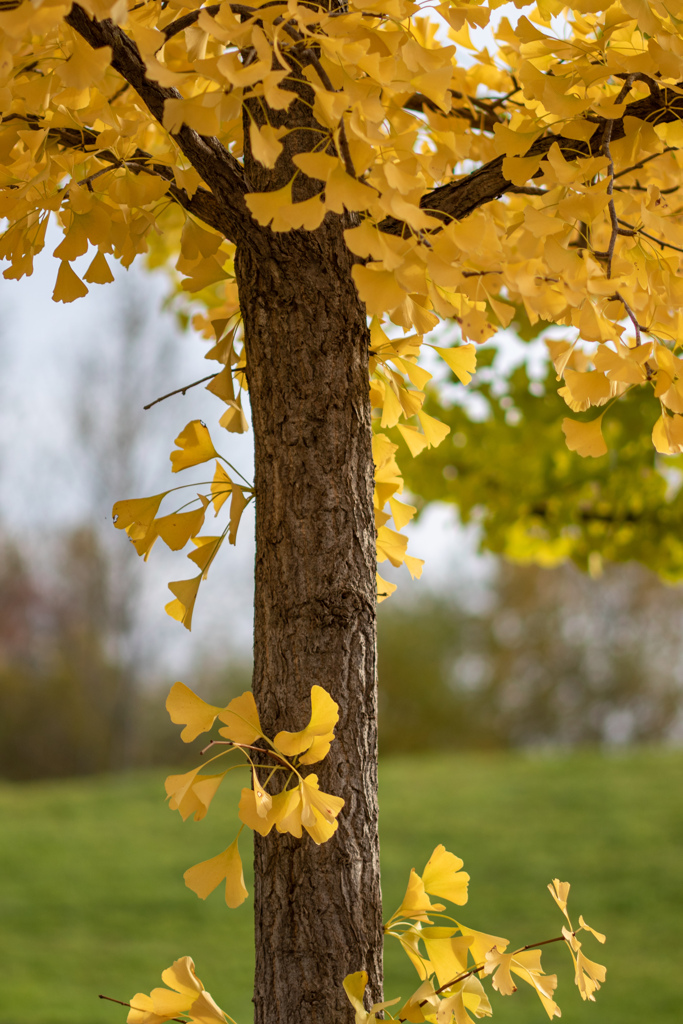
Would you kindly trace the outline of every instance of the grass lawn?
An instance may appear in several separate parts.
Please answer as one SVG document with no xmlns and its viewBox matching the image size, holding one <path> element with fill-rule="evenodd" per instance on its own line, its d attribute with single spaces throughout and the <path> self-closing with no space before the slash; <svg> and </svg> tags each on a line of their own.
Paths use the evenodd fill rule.
<svg viewBox="0 0 683 1024">
<path fill-rule="evenodd" d="M 467 925 L 507 936 L 516 946 L 558 935 L 562 918 L 544 887 L 553 876 L 573 883 L 569 909 L 609 936 L 606 948 L 587 938 L 586 954 L 608 965 L 608 978 L 595 1003 L 581 1004 L 565 949 L 549 947 L 546 969 L 559 972 L 558 998 L 565 1024 L 676 1024 L 681 1020 L 683 932 L 683 753 L 641 752 L 603 758 L 595 754 L 459 756 L 385 760 L 381 767 L 381 824 L 385 918 L 399 904 L 411 866 L 420 870 L 439 841 L 463 858 L 471 877 L 469 904 L 460 913 Z M 182 883 L 183 870 L 223 849 L 235 834 L 228 791 L 202 823 L 184 823 L 163 805 L 162 772 L 139 776 L 0 787 L 0 960 L 4 964 L 0 1000 L 0 1024 L 120 1024 L 127 1011 L 96 999 L 100 992 L 123 1000 L 160 984 L 160 971 L 180 955 L 192 954 L 204 984 L 239 1024 L 251 1021 L 251 900 L 236 911 L 227 910 L 218 891 L 203 904 Z M 533 992 L 521 991 L 511 999 L 492 994 L 494 1017 L 501 1024 L 531 1024 L 548 1019 Z M 387 998 L 410 994 L 418 978 L 400 949 L 387 949 Z M 250 860 L 246 841 L 242 858 Z"/>
</svg>

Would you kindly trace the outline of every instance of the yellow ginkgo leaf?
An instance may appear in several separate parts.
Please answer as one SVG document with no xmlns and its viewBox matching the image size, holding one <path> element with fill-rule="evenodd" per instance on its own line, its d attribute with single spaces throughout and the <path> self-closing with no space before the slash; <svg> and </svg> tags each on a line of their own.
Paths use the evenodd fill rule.
<svg viewBox="0 0 683 1024">
<path fill-rule="evenodd" d="M 509 940 L 500 936 L 475 930 L 465 925 L 461 922 L 458 922 L 461 934 L 467 938 L 469 942 L 469 949 L 470 955 L 474 964 L 480 964 L 484 962 L 486 953 L 495 948 L 501 951 L 505 950 L 509 944 Z"/>
<path fill-rule="evenodd" d="M 291 181 L 281 188 L 263 193 L 250 193 L 245 196 L 245 201 L 252 215 L 260 225 L 266 226 L 272 223 L 273 230 L 288 230 L 288 226 L 282 224 L 280 213 L 281 208 L 292 205 L 292 185 Z"/>
<path fill-rule="evenodd" d="M 189 553 L 187 557 L 195 563 L 202 571 L 203 579 L 206 579 L 209 568 L 223 540 L 223 536 L 204 536 L 191 538 L 196 546 L 196 550 Z"/>
<path fill-rule="evenodd" d="M 408 570 L 413 580 L 418 579 L 421 577 L 425 562 L 424 560 L 406 554 L 404 558 L 404 564 Z"/>
<path fill-rule="evenodd" d="M 392 496 L 389 499 L 389 504 L 396 528 L 400 531 L 415 515 L 417 510 L 415 506 L 409 505 L 399 501 Z"/>
<path fill-rule="evenodd" d="M 316 230 L 320 225 L 325 217 L 326 207 L 320 196 L 320 194 L 303 201 L 295 203 L 288 207 L 284 207 L 281 211 L 281 219 L 290 229 L 304 229 L 308 231 Z"/>
<path fill-rule="evenodd" d="M 405 441 L 413 457 L 418 456 L 428 444 L 428 438 L 415 427 L 408 424 L 398 424 L 398 430 Z"/>
<path fill-rule="evenodd" d="M 213 496 L 213 504 L 216 516 L 224 503 L 230 495 L 232 491 L 232 482 L 231 478 L 221 463 L 217 460 L 215 474 L 211 486 L 211 492 Z"/>
<path fill-rule="evenodd" d="M 392 593 L 397 589 L 397 585 L 389 581 L 385 580 L 377 573 L 376 575 L 377 591 L 377 601 L 379 603 L 391 596 Z"/>
<path fill-rule="evenodd" d="M 582 952 L 579 944 L 579 948 L 576 957 L 576 970 L 575 981 L 580 992 L 582 999 L 586 1000 L 595 1001 L 594 992 L 600 988 L 606 977 L 606 968 L 602 965 L 588 959 Z"/>
<path fill-rule="evenodd" d="M 178 992 L 183 992 L 196 995 L 205 988 L 196 975 L 194 962 L 190 956 L 184 956 L 175 961 L 171 967 L 164 970 L 161 976 L 163 983 Z"/>
<path fill-rule="evenodd" d="M 470 938 L 454 934 L 457 930 L 453 928 L 428 926 L 421 929 L 419 934 L 426 950 L 430 963 L 436 974 L 440 985 L 444 985 L 466 971 Z"/>
<path fill-rule="evenodd" d="M 428 443 L 429 447 L 437 447 L 445 438 L 450 432 L 450 427 L 424 412 L 419 412 L 418 417 Z"/>
<path fill-rule="evenodd" d="M 493 974 L 493 987 L 503 995 L 512 995 L 517 989 L 512 977 L 512 973 L 521 978 L 535 989 L 550 1019 L 561 1014 L 559 1008 L 552 998 L 557 984 L 557 975 L 546 975 L 541 968 L 541 949 L 535 949 L 506 954 L 495 949 L 486 954 L 486 965 L 483 971 L 487 974 Z"/>
<path fill-rule="evenodd" d="M 230 544 L 235 545 L 236 541 L 237 533 L 242 514 L 248 503 L 248 499 L 245 496 L 243 489 L 233 483 L 231 501 L 228 539 Z"/>
<path fill-rule="evenodd" d="M 225 896 L 226 904 L 231 908 L 236 908 L 249 896 L 244 883 L 243 869 L 238 847 L 238 838 L 231 845 L 220 854 L 188 869 L 184 874 L 185 884 L 202 899 L 206 899 L 224 879 L 226 883 Z"/>
<path fill-rule="evenodd" d="M 127 1024 L 161 1024 L 174 1018 L 181 1013 L 187 1013 L 197 994 L 190 995 L 183 993 L 174 993 L 166 989 L 154 989 L 150 995 L 143 993 L 136 993 L 132 998 L 130 1004 L 131 1008 L 127 1016 Z"/>
<path fill-rule="evenodd" d="M 338 826 L 337 817 L 343 807 L 345 802 L 342 798 L 320 791 L 316 774 L 311 774 L 303 779 L 301 783 L 301 822 L 303 826 L 317 845 L 324 843 L 334 834 Z"/>
<path fill-rule="evenodd" d="M 197 535 L 204 525 L 205 512 L 208 505 L 208 499 L 202 495 L 198 495 L 201 502 L 201 508 L 184 512 L 173 513 L 157 519 L 155 523 L 158 534 L 171 550 L 181 550 L 189 540 Z"/>
<path fill-rule="evenodd" d="M 325 182 L 335 169 L 341 165 L 338 157 L 326 153 L 320 152 L 314 153 L 310 152 L 293 155 L 292 162 L 309 177 L 315 179 Z"/>
<path fill-rule="evenodd" d="M 372 271 L 371 266 L 355 265 L 352 269 L 352 275 L 360 298 L 365 303 L 368 314 L 380 315 L 386 311 L 391 311 L 400 305 L 405 297 L 405 292 L 393 273 L 380 269 Z"/>
<path fill-rule="evenodd" d="M 206 390 L 213 394 L 226 403 L 234 401 L 235 397 L 232 367 L 227 364 L 222 371 L 217 374 L 206 386 Z"/>
<path fill-rule="evenodd" d="M 252 765 L 252 772 L 254 801 L 257 814 L 261 818 L 266 818 L 272 807 L 272 797 L 265 791 L 258 778 L 255 767 Z"/>
<path fill-rule="evenodd" d="M 564 381 L 572 399 L 577 403 L 587 403 L 585 407 L 603 404 L 612 396 L 613 386 L 603 373 L 596 370 L 585 372 L 581 372 L 566 368 L 564 372 Z"/>
<path fill-rule="evenodd" d="M 174 810 L 179 808 L 182 802 L 189 791 L 200 770 L 200 766 L 188 772 L 178 775 L 172 775 L 167 777 L 165 781 L 165 788 L 170 808 Z"/>
<path fill-rule="evenodd" d="M 226 1014 L 219 1007 L 207 991 L 202 991 L 192 1005 L 189 1012 L 191 1021 L 191 1024 L 227 1024 Z"/>
<path fill-rule="evenodd" d="M 461 383 L 468 385 L 476 369 L 476 347 L 473 343 L 450 348 L 442 348 L 434 346 L 434 350 L 438 352 Z"/>
<path fill-rule="evenodd" d="M 394 917 L 401 918 L 407 918 L 429 923 L 428 912 L 440 912 L 446 909 L 443 904 L 432 904 L 426 892 L 423 881 L 413 868 L 411 870 L 407 889 L 401 904 Z"/>
<path fill-rule="evenodd" d="M 189 98 L 169 98 L 164 101 L 163 125 L 170 133 L 179 133 L 184 124 L 201 135 L 212 136 L 219 134 L 220 126 L 215 107 L 204 105 L 202 95 Z"/>
<path fill-rule="evenodd" d="M 553 879 L 552 883 L 548 884 L 548 889 L 561 911 L 567 916 L 567 904 L 570 887 L 570 883 L 566 882 L 562 882 L 558 879 Z"/>
<path fill-rule="evenodd" d="M 595 930 L 589 925 L 585 921 L 581 914 L 579 917 L 579 925 L 581 930 L 585 930 L 589 932 L 602 944 L 604 944 L 606 940 L 606 936 L 602 933 Z"/>
<path fill-rule="evenodd" d="M 158 532 L 156 526 L 156 522 L 152 522 L 146 530 L 133 524 L 126 531 L 139 556 L 144 556 L 144 560 L 147 561 L 152 548 L 155 542 L 158 538 Z"/>
<path fill-rule="evenodd" d="M 436 994 L 431 980 L 427 978 L 410 997 L 398 1013 L 399 1019 L 407 1021 L 411 1024 L 421 1024 L 429 1019 L 433 1021 L 437 1018 L 435 1012 L 440 1003 L 440 997 Z"/>
<path fill-rule="evenodd" d="M 449 1021 L 453 1020 L 459 1024 L 474 1024 L 471 1013 L 477 1018 L 488 1017 L 492 1016 L 492 1007 L 481 983 L 477 977 L 472 975 L 459 983 L 456 991 L 441 1002 L 438 1012 L 438 1019 Z"/>
<path fill-rule="evenodd" d="M 134 525 L 141 527 L 143 536 L 154 519 L 162 501 L 168 492 L 164 492 L 147 498 L 120 500 L 116 502 L 112 509 L 113 522 L 117 529 L 127 529 Z"/>
<path fill-rule="evenodd" d="M 100 284 L 110 283 L 114 281 L 114 276 L 111 271 L 107 262 L 106 258 L 102 252 L 98 251 L 87 270 L 83 279 L 89 283 Z"/>
<path fill-rule="evenodd" d="M 178 472 L 186 468 L 200 464 L 218 455 L 211 440 L 209 432 L 205 424 L 199 420 L 194 420 L 187 424 L 183 431 L 177 436 L 174 443 L 181 449 L 171 453 L 170 457 L 173 472 Z"/>
<path fill-rule="evenodd" d="M 181 738 L 185 743 L 192 742 L 198 735 L 211 729 L 216 718 L 220 713 L 225 713 L 226 709 L 208 704 L 182 682 L 177 682 L 172 686 L 166 701 L 166 708 L 173 723 L 186 725 L 181 734 Z"/>
<path fill-rule="evenodd" d="M 341 214 L 345 209 L 349 211 L 363 211 L 370 207 L 377 195 L 376 191 L 352 177 L 338 164 L 328 177 L 325 190 L 325 204 L 328 210 Z"/>
<path fill-rule="evenodd" d="M 326 736 L 332 732 L 338 720 L 338 705 L 323 687 L 315 685 L 311 688 L 311 717 L 307 726 L 299 732 L 280 731 L 274 738 L 274 743 L 278 750 L 288 756 L 294 756 L 308 750 L 316 737 Z"/>
<path fill-rule="evenodd" d="M 278 139 L 285 132 L 284 128 L 277 129 L 268 123 L 260 127 L 252 120 L 248 131 L 253 158 L 267 168 L 274 168 L 277 160 L 283 150 L 283 145 Z"/>
<path fill-rule="evenodd" d="M 405 559 L 408 540 L 406 536 L 385 526 L 378 528 L 376 546 L 377 554 L 377 561 L 381 562 L 388 559 L 394 567 L 399 567 Z"/>
<path fill-rule="evenodd" d="M 328 753 L 332 742 L 336 736 L 332 731 L 323 735 L 316 737 L 307 751 L 300 756 L 299 762 L 302 766 L 320 762 Z"/>
<path fill-rule="evenodd" d="M 203 989 L 202 982 L 195 976 L 193 960 L 189 957 L 182 957 L 162 973 L 162 980 L 170 987 L 165 989 L 157 988 L 153 989 L 150 995 L 143 993 L 136 993 L 132 998 L 130 1004 L 131 1008 L 127 1017 L 128 1024 L 159 1024 L 178 1015 L 187 1013 Z"/>
<path fill-rule="evenodd" d="M 200 775 L 197 769 L 184 775 L 167 777 L 165 784 L 166 790 L 169 800 L 169 807 L 173 810 L 178 810 L 184 821 L 193 814 L 195 822 L 203 819 L 226 773 L 224 772 L 213 775 Z"/>
<path fill-rule="evenodd" d="M 260 816 L 257 804 L 257 796 L 253 789 L 242 789 L 239 805 L 239 816 L 241 821 L 254 831 L 264 836 L 269 834 L 273 827 L 288 816 L 294 805 L 300 808 L 300 797 L 299 786 L 294 790 L 284 791 L 273 796 L 271 805 L 265 816 Z M 298 835 L 301 836 L 300 815 Z"/>
<path fill-rule="evenodd" d="M 565 417 L 562 422 L 562 429 L 566 439 L 567 447 L 572 451 L 576 451 L 580 456 L 597 458 L 607 453 L 608 449 L 603 437 L 601 428 L 602 416 L 590 422 L 576 421 Z"/>
<path fill-rule="evenodd" d="M 252 691 L 246 691 L 232 699 L 226 708 L 218 709 L 217 716 L 221 722 L 225 723 L 224 727 L 219 730 L 220 735 L 238 744 L 252 744 L 263 735 L 254 697 Z"/>
<path fill-rule="evenodd" d="M 219 425 L 230 432 L 237 433 L 246 433 L 248 430 L 248 422 L 239 398 L 226 401 L 227 408 L 219 419 Z"/>
<path fill-rule="evenodd" d="M 466 904 L 468 896 L 468 886 L 470 875 L 460 870 L 464 864 L 461 859 L 446 850 L 442 844 L 435 849 L 422 874 L 425 890 L 432 895 L 444 898 L 458 905 Z"/>
<path fill-rule="evenodd" d="M 366 971 L 359 971 L 344 978 L 343 985 L 345 992 L 355 1011 L 355 1024 L 375 1024 L 378 1020 L 378 1015 L 380 1011 L 399 1002 L 399 998 L 389 1001 L 372 1004 L 370 1011 L 365 1010 L 363 998 L 368 982 L 368 975 Z"/>
<path fill-rule="evenodd" d="M 61 261 L 52 297 L 55 302 L 69 303 L 88 294 L 88 288 L 86 287 L 67 261 Z"/>
</svg>

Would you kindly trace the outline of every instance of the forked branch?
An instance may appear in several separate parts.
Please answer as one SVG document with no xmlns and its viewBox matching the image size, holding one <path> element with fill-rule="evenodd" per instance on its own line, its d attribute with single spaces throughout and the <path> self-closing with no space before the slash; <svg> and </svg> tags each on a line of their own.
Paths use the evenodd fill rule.
<svg viewBox="0 0 683 1024">
<path fill-rule="evenodd" d="M 211 190 L 211 200 L 207 199 L 214 206 L 213 225 L 220 224 L 219 230 L 232 242 L 244 241 L 249 238 L 254 225 L 243 197 L 247 190 L 242 167 L 217 138 L 201 135 L 184 124 L 171 136 Z M 163 124 L 164 106 L 166 99 L 179 99 L 182 95 L 174 88 L 162 86 L 148 78 L 145 64 L 134 42 L 114 22 L 93 20 L 77 3 L 64 20 L 95 50 L 108 45 L 112 50 L 112 66 L 135 90 L 159 123 Z"/>
</svg>

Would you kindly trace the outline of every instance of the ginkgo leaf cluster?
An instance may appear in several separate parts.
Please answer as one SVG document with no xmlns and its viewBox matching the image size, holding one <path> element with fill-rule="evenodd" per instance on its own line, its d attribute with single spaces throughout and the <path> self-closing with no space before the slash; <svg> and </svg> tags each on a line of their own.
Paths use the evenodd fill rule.
<svg viewBox="0 0 683 1024">
<path fill-rule="evenodd" d="M 170 456 L 173 472 L 179 472 L 216 459 L 213 480 L 199 486 L 210 486 L 209 493 L 199 493 L 174 512 L 161 516 L 156 515 L 164 498 L 192 485 L 183 485 L 147 498 L 121 500 L 115 503 L 113 510 L 114 526 L 125 531 L 139 555 L 147 559 L 156 540 L 160 539 L 173 551 L 182 550 L 191 540 L 195 547 L 187 556 L 199 569 L 198 574 L 188 579 L 170 582 L 169 587 L 175 598 L 166 607 L 167 613 L 189 629 L 200 584 L 207 576 L 210 568 L 225 539 L 234 546 L 243 512 L 253 497 L 253 487 L 246 482 L 237 483 L 226 469 L 224 463 L 231 468 L 215 449 L 207 427 L 202 421 L 192 420 L 174 441 L 178 447 Z M 220 535 L 201 535 L 208 508 L 212 505 L 216 518 L 229 498 L 229 520 Z"/>
<path fill-rule="evenodd" d="M 574 929 L 566 911 L 570 884 L 556 879 L 547 887 L 566 920 L 561 935 L 507 953 L 508 939 L 468 927 L 445 913 L 445 904 L 431 901 L 433 896 L 462 907 L 467 902 L 469 875 L 461 870 L 464 862 L 439 844 L 433 852 L 420 876 L 412 869 L 404 898 L 385 926 L 385 935 L 398 939 L 421 978 L 419 986 L 405 1001 L 398 997 L 368 1007 L 364 998 L 369 976 L 363 968 L 346 976 L 342 985 L 354 1010 L 356 1024 L 377 1024 L 382 1017 L 414 1024 L 474 1024 L 475 1019 L 491 1016 L 493 1011 L 482 980 L 491 977 L 493 990 L 503 996 L 515 994 L 518 979 L 529 985 L 536 993 L 550 1020 L 562 1015 L 554 997 L 558 976 L 545 974 L 541 963 L 542 947 L 560 941 L 568 947 L 574 969 L 575 982 L 583 999 L 593 1001 L 607 973 L 603 966 L 585 957 L 578 935 L 584 931 L 603 944 L 606 938 L 579 917 L 579 927 Z M 192 1024 L 221 1024 L 230 1019 L 214 1002 L 195 974 L 193 961 L 184 956 L 161 974 L 167 988 L 156 988 L 148 996 L 140 992 L 133 997 L 127 1024 L 160 1024 L 181 1014 Z M 203 898 L 228 874 L 228 889 L 239 893 L 244 881 L 235 883 L 236 841 L 222 854 L 190 870 L 194 888 Z M 196 705 L 195 727 L 201 725 L 209 716 Z M 180 693 L 184 717 L 190 717 L 188 700 Z M 387 1012 L 397 1004 L 402 1004 L 397 1011 Z M 236 872 L 241 877 L 241 864 Z"/>
<path fill-rule="evenodd" d="M 548 887 L 567 920 L 560 936 L 507 953 L 510 940 L 469 927 L 448 913 L 444 903 L 431 901 L 433 896 L 461 907 L 467 903 L 469 875 L 462 870 L 463 861 L 440 845 L 434 850 L 421 875 L 412 869 L 404 898 L 385 926 L 385 934 L 398 940 L 419 975 L 421 983 L 398 1012 L 396 1019 L 417 1024 L 427 1021 L 436 1024 L 473 1024 L 473 1019 L 491 1015 L 492 1009 L 481 979 L 491 976 L 493 989 L 502 995 L 511 995 L 517 990 L 516 977 L 534 989 L 550 1019 L 561 1014 L 554 997 L 558 977 L 544 973 L 541 963 L 542 947 L 552 942 L 564 942 L 569 949 L 574 967 L 575 980 L 583 999 L 592 999 L 606 975 L 604 967 L 586 958 L 577 933 L 588 931 L 603 944 L 606 938 L 588 926 L 581 916 L 578 929 L 574 929 L 567 915 L 566 904 L 570 885 L 556 880 Z M 357 1010 L 357 1023 L 368 1024 L 374 1020 L 375 1008 L 364 1018 L 356 1004 L 361 977 L 355 974 L 346 991 Z"/>
<path fill-rule="evenodd" d="M 338 829 L 337 818 L 345 803 L 343 798 L 320 791 L 317 774 L 302 774 L 300 769 L 322 761 L 329 751 L 338 719 L 338 705 L 323 687 L 314 684 L 311 689 L 311 715 L 306 725 L 296 732 L 280 731 L 271 740 L 262 730 L 253 694 L 248 690 L 222 707 L 208 704 L 183 683 L 177 681 L 171 689 L 166 706 L 172 721 L 184 726 L 180 737 L 186 743 L 211 730 L 217 720 L 222 724 L 218 731 L 222 739 L 210 741 L 206 749 L 216 746 L 225 748 L 203 764 L 181 775 L 171 775 L 165 780 L 170 809 L 178 811 L 183 819 L 203 820 L 226 774 L 238 767 L 250 770 L 250 786 L 242 789 L 238 812 L 242 825 L 235 840 L 221 853 L 188 869 L 184 876 L 186 885 L 203 900 L 221 884 L 225 882 L 225 900 L 229 907 L 238 907 L 247 897 L 238 845 L 239 834 L 245 826 L 263 836 L 274 830 L 302 839 L 304 832 L 318 845 L 328 841 Z M 243 754 L 244 761 L 210 774 L 202 770 L 205 766 L 234 753 Z M 271 784 L 276 787 L 271 794 L 267 787 Z"/>
<path fill-rule="evenodd" d="M 154 265 L 172 265 L 178 288 L 205 308 L 195 319 L 215 334 L 211 355 L 224 365 L 208 388 L 226 404 L 220 423 L 231 432 L 247 429 L 240 393 L 246 382 L 232 244 L 203 214 L 207 191 L 182 146 L 184 130 L 214 139 L 237 174 L 246 153 L 266 170 L 280 167 L 294 130 L 285 121 L 296 95 L 290 86 L 304 52 L 315 126 L 305 146 L 291 156 L 291 180 L 269 191 L 246 190 L 245 203 L 255 224 L 277 233 L 317 230 L 324 217 L 354 216 L 343 234 L 354 259 L 353 280 L 372 320 L 371 397 L 381 431 L 395 427 L 410 456 L 440 443 L 447 430 L 423 409 L 426 372 L 416 363 L 427 336 L 443 317 L 457 324 L 460 343 L 451 349 L 433 345 L 464 383 L 475 368 L 474 348 L 511 322 L 519 309 L 532 324 L 558 324 L 567 331 L 553 355 L 569 412 L 562 425 L 569 449 L 597 459 L 607 451 L 605 429 L 621 396 L 636 389 L 646 392 L 657 415 L 650 437 L 657 452 L 670 455 L 683 451 L 680 361 L 683 225 L 676 194 L 680 181 L 683 103 L 679 23 L 667 9 L 628 2 L 564 8 L 553 0 L 526 6 L 514 27 L 505 16 L 489 25 L 493 4 L 444 2 L 433 9 L 407 0 L 355 0 L 347 10 L 329 11 L 290 1 L 253 8 L 227 3 L 201 10 L 196 4 L 87 0 L 78 8 L 94 19 L 108 19 L 133 47 L 150 86 L 169 90 L 156 114 L 122 83 L 110 44 L 93 48 L 75 27 L 70 2 L 15 0 L 0 10 L 0 39 L 3 49 L 0 211 L 7 225 L 0 244 L 7 279 L 30 274 L 51 217 L 61 225 L 55 300 L 69 302 L 111 278 L 110 259 L 127 266 L 142 253 Z M 379 522 L 379 557 L 419 573 L 394 515 L 394 530 Z M 199 580 L 174 582 L 170 612 L 188 626 Z M 469 30 L 488 26 L 488 45 L 474 43 Z M 85 255 L 91 261 L 81 278 L 73 265 Z M 134 540 L 146 554 L 153 540 L 144 535 Z M 380 503 L 378 521 L 393 515 Z M 380 599 L 392 589 L 380 579 Z"/>
</svg>

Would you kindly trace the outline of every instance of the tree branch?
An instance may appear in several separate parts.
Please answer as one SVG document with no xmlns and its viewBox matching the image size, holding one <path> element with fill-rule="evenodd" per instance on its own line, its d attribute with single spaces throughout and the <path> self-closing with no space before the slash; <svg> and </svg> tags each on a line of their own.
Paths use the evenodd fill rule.
<svg viewBox="0 0 683 1024">
<path fill-rule="evenodd" d="M 218 376 L 218 372 L 209 375 L 199 380 L 174 390 L 157 398 L 143 407 L 145 411 L 148 410 L 157 404 L 172 396 L 179 394 L 185 395 L 188 390 L 201 384 Z"/>
<path fill-rule="evenodd" d="M 201 135 L 183 123 L 179 131 L 170 135 L 211 190 L 205 199 L 205 205 L 214 205 L 212 226 L 220 224 L 219 231 L 233 243 L 243 242 L 253 236 L 253 222 L 244 199 L 247 188 L 242 167 L 218 139 Z M 134 42 L 110 20 L 98 21 L 90 18 L 77 3 L 64 20 L 95 50 L 108 45 L 112 50 L 112 66 L 135 90 L 159 123 L 163 124 L 164 104 L 167 99 L 179 99 L 182 95 L 175 89 L 162 86 L 148 78 L 144 62 Z"/>
<path fill-rule="evenodd" d="M 420 207 L 447 223 L 453 220 L 462 220 L 480 207 L 512 191 L 514 187 L 502 172 L 503 156 L 499 156 L 463 178 L 432 190 L 423 196 Z M 683 93 L 658 86 L 648 80 L 651 90 L 650 96 L 628 103 L 623 116 L 612 121 L 611 142 L 626 136 L 625 118 L 631 117 L 652 123 L 662 123 L 683 120 Z M 594 156 L 601 153 L 605 128 L 608 119 L 595 117 L 596 130 L 590 140 L 583 142 L 550 133 L 534 142 L 526 156 L 547 155 L 552 145 L 558 144 L 563 155 L 570 159 L 580 156 Z M 401 234 L 405 227 L 404 222 L 389 216 L 378 227 L 389 234 Z"/>
</svg>

